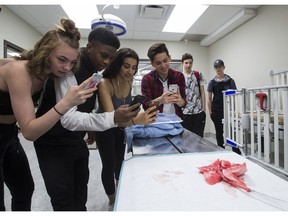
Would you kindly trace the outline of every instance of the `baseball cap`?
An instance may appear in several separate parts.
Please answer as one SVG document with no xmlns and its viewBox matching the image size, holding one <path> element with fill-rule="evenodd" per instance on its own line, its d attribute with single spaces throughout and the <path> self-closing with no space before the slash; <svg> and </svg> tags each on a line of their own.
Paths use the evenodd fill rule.
<svg viewBox="0 0 288 216">
<path fill-rule="evenodd" d="M 214 66 L 215 67 L 223 66 L 224 68 L 224 63 L 221 59 L 217 59 L 216 61 L 215 59 Z"/>
</svg>

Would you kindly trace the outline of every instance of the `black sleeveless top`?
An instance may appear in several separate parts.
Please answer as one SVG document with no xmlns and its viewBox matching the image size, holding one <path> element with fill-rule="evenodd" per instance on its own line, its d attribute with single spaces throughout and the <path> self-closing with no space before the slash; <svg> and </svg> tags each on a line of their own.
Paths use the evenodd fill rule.
<svg viewBox="0 0 288 216">
<path fill-rule="evenodd" d="M 110 81 L 112 85 L 114 94 L 113 95 L 111 98 L 113 104 L 114 110 L 115 110 L 121 106 L 121 105 L 130 104 L 132 101 L 131 88 L 132 88 L 129 82 L 130 88 L 130 90 L 128 95 L 123 99 L 118 98 L 115 93 L 115 89 L 111 79 L 110 80 Z M 102 113 L 104 112 L 101 106 L 101 104 L 100 104 L 97 110 L 97 113 Z"/>
<path fill-rule="evenodd" d="M 11 102 L 10 96 L 9 92 L 6 92 L 0 89 L 0 115 L 14 115 Z M 32 99 L 35 104 L 39 99 L 41 95 L 42 91 L 42 90 L 32 95 Z"/>
</svg>

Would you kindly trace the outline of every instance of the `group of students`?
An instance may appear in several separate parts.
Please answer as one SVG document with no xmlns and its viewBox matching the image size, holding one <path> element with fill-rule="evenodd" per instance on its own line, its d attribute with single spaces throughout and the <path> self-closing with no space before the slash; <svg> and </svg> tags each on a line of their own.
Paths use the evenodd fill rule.
<svg viewBox="0 0 288 216">
<path fill-rule="evenodd" d="M 141 93 L 146 96 L 147 100 L 143 105 L 144 109 L 148 108 L 152 100 L 157 105 L 160 112 L 177 114 L 183 120 L 182 124 L 184 128 L 202 137 L 203 138 L 206 119 L 206 94 L 204 89 L 204 85 L 206 82 L 202 74 L 198 71 L 192 69 L 194 59 L 192 55 L 186 52 L 182 57 L 182 61 L 183 73 L 170 68 L 171 57 L 165 43 L 158 43 L 151 46 L 147 54 L 150 60 L 154 70 L 143 76 L 141 84 Z M 236 89 L 235 81 L 228 75 L 224 73 L 225 67 L 224 63 L 220 58 L 214 61 L 214 69 L 216 73 L 215 77 L 209 81 L 207 90 L 208 92 L 208 110 L 215 127 L 217 144 L 219 147 L 224 148 L 223 127 L 222 119 L 224 115 L 223 100 L 223 91 L 229 89 Z M 178 88 L 176 93 L 169 90 L 169 85 L 177 85 Z M 233 147 L 232 150 L 241 155 L 240 149 Z"/>
<path fill-rule="evenodd" d="M 0 59 L 0 189 L 0 210 L 5 211 L 4 198 L 4 182 L 9 189 L 12 196 L 12 210 L 31 211 L 31 201 L 34 189 L 34 184 L 30 169 L 28 160 L 18 138 L 18 128 L 27 140 L 33 141 L 37 157 L 47 192 L 50 197 L 53 210 L 86 211 L 87 187 L 89 176 L 89 169 L 88 165 L 89 153 L 87 145 L 96 141 L 102 163 L 101 179 L 111 206 L 114 202 L 116 190 L 125 149 L 124 131 L 123 127 L 138 124 L 149 124 L 155 121 L 156 115 L 155 106 L 149 106 L 152 100 L 156 103 L 159 112 L 175 113 L 183 119 L 183 126 L 202 137 L 205 125 L 205 94 L 203 85 L 205 81 L 202 74 L 197 71 L 192 70 L 193 58 L 190 54 L 183 55 L 182 61 L 184 69 L 183 73 L 170 68 L 171 57 L 165 43 L 156 43 L 149 48 L 148 55 L 152 65 L 155 69 L 143 77 L 141 85 L 142 94 L 146 96 L 146 100 L 143 104 L 144 111 L 140 111 L 140 104 L 129 106 L 132 99 L 131 91 L 133 78 L 137 71 L 139 62 L 138 54 L 130 48 L 120 48 L 120 41 L 113 32 L 105 28 L 96 28 L 89 33 L 87 46 L 80 49 L 79 41 L 81 36 L 73 21 L 69 19 L 61 19 L 61 25 L 54 30 L 50 30 L 35 44 L 34 49 L 23 53 L 14 59 Z M 236 88 L 234 80 L 224 73 L 224 63 L 220 60 L 216 60 L 214 66 L 217 76 L 208 84 L 208 106 L 211 117 L 215 125 L 218 145 L 223 144 L 220 135 L 221 131 L 219 121 L 221 114 L 219 106 L 223 89 Z M 85 88 L 92 80 L 92 74 L 103 70 L 103 77 L 97 87 Z M 169 90 L 169 84 L 177 84 L 178 88 L 176 93 Z M 34 104 L 40 97 L 41 99 L 36 115 Z M 99 106 L 94 113 L 97 93 Z M 87 132 L 88 138 L 84 139 Z M 221 118 L 222 132 L 223 127 Z"/>
<path fill-rule="evenodd" d="M 116 143 L 120 140 L 113 135 L 118 133 L 117 127 L 135 124 L 149 124 L 155 120 L 156 111 L 150 112 L 154 107 L 140 113 L 140 104 L 128 105 L 131 100 L 130 88 L 133 75 L 137 70 L 139 60 L 138 56 L 133 50 L 124 48 L 119 50 L 120 44 L 119 40 L 113 32 L 105 28 L 98 28 L 91 31 L 89 35 L 87 46 L 79 51 L 80 34 L 73 21 L 69 19 L 61 19 L 61 24 L 57 29 L 47 32 L 36 44 L 32 50 L 22 53 L 20 57 L 0 60 L 0 134 L 0 210 L 5 211 L 4 198 L 4 181 L 10 191 L 12 198 L 11 210 L 31 211 L 31 201 L 34 189 L 34 184 L 27 158 L 18 138 L 18 125 L 24 137 L 33 142 L 46 189 L 51 199 L 51 203 L 54 210 L 86 210 L 87 192 L 87 186 L 89 175 L 88 162 L 89 152 L 86 144 L 95 142 L 95 131 L 103 131 L 102 138 L 107 145 L 106 139 L 112 137 Z M 115 150 L 111 149 L 109 153 L 105 151 L 106 146 L 101 150 L 101 135 L 99 135 L 99 150 L 102 160 L 109 162 L 107 172 L 102 172 L 103 182 L 107 195 L 111 195 L 111 204 L 115 198 L 115 186 L 114 181 L 111 185 L 104 179 L 112 174 L 113 180 L 119 178 L 119 171 L 121 164 L 121 157 L 114 157 Z M 92 113 L 95 105 L 97 87 L 85 88 L 92 80 L 92 74 L 105 68 L 104 77 L 98 87 L 101 109 L 97 110 L 98 113 Z M 34 102 L 39 99 L 42 91 L 41 101 L 35 115 Z M 88 140 L 83 139 L 88 130 Z M 119 137 L 124 136 L 123 131 L 120 131 Z M 112 128 L 109 134 L 104 134 Z M 110 98 L 105 94 L 111 94 Z"/>
</svg>

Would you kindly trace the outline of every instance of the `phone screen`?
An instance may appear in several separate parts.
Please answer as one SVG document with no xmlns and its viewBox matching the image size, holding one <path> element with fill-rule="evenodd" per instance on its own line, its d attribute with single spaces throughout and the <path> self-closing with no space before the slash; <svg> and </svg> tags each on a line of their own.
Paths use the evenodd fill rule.
<svg viewBox="0 0 288 216">
<path fill-rule="evenodd" d="M 133 100 L 130 104 L 129 106 L 131 106 L 135 104 L 140 103 L 141 104 L 145 101 L 146 97 L 142 95 L 136 95 Z"/>
<path fill-rule="evenodd" d="M 170 84 L 169 87 L 169 91 L 172 91 L 173 93 L 177 93 L 178 89 L 178 85 L 176 84 Z"/>
<path fill-rule="evenodd" d="M 93 76 L 93 81 L 92 81 L 89 83 L 87 85 L 84 89 L 92 88 L 96 86 L 97 86 L 100 81 L 102 77 L 102 75 L 100 74 L 95 73 L 91 76 Z"/>
</svg>

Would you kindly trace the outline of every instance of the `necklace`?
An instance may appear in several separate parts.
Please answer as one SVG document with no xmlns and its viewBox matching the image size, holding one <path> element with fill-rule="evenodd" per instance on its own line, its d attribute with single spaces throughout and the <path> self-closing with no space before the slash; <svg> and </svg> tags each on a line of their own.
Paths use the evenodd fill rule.
<svg viewBox="0 0 288 216">
<path fill-rule="evenodd" d="M 120 99 L 123 100 L 123 105 L 127 104 L 126 103 L 125 100 L 127 98 L 123 97 L 123 92 L 121 92 L 120 83 L 117 77 L 117 81 L 119 94 L 121 93 L 121 95 Z"/>
<path fill-rule="evenodd" d="M 118 99 L 123 100 L 123 104 L 125 105 L 126 103 L 126 99 L 129 95 L 131 93 L 128 93 L 128 96 L 124 97 L 124 94 L 126 93 L 122 92 L 121 93 L 120 83 L 118 77 L 116 78 L 118 87 L 119 95 L 122 96 Z M 129 80 L 127 81 L 130 88 L 130 92 L 131 90 L 131 84 Z M 129 102 L 129 99 L 128 100 Z"/>
</svg>

